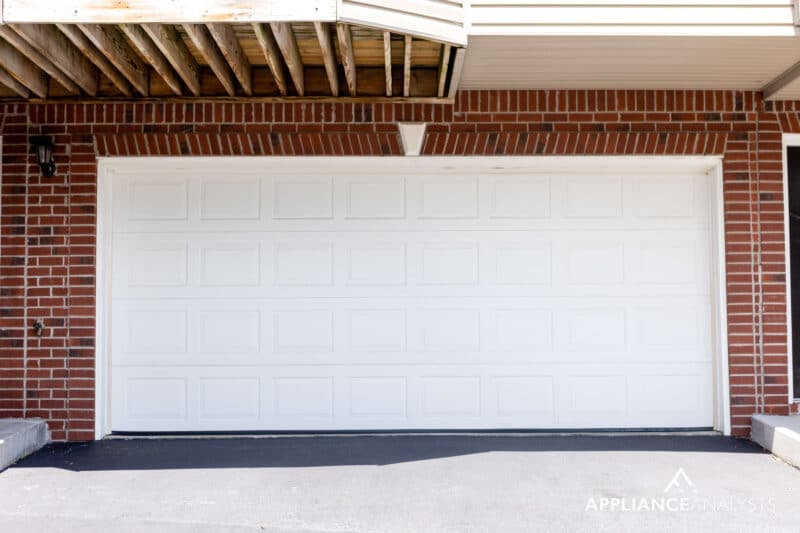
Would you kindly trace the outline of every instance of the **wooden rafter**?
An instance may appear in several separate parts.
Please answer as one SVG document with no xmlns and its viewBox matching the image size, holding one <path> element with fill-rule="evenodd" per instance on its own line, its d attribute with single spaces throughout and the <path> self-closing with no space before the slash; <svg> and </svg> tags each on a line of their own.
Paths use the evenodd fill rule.
<svg viewBox="0 0 800 533">
<path fill-rule="evenodd" d="M 92 24 L 81 24 L 77 26 L 81 31 L 108 60 L 113 64 L 141 95 L 149 96 L 149 68 L 127 42 L 120 31 L 116 26 Z"/>
<path fill-rule="evenodd" d="M 0 38 L 0 63 L 5 71 L 21 84 L 28 88 L 29 90 L 39 97 L 46 98 L 48 93 L 48 85 L 45 73 L 41 70 L 32 62 L 10 44 Z"/>
<path fill-rule="evenodd" d="M 455 97 L 460 80 L 463 67 L 466 49 L 462 48 L 458 48 L 456 51 L 451 74 L 448 92 L 448 97 L 451 98 Z"/>
<path fill-rule="evenodd" d="M 219 23 L 207 24 L 208 30 L 231 69 L 241 85 L 243 90 L 246 95 L 253 95 L 252 82 L 252 71 L 251 66 L 233 29 L 230 25 Z"/>
<path fill-rule="evenodd" d="M 30 98 L 31 94 L 30 90 L 24 85 L 18 81 L 5 70 L 0 67 L 0 84 L 10 89 L 19 96 L 23 98 Z"/>
<path fill-rule="evenodd" d="M 451 52 L 451 45 L 447 44 L 443 45 L 439 71 L 439 78 L 437 96 L 441 98 L 443 97 L 445 92 L 449 68 Z"/>
<path fill-rule="evenodd" d="M 81 88 L 86 93 L 93 96 L 97 95 L 99 79 L 99 72 L 80 50 L 54 26 L 41 24 L 19 24 L 11 27 L 41 54 L 50 59 L 55 66 Z"/>
<path fill-rule="evenodd" d="M 271 72 L 281 95 L 287 95 L 287 85 L 282 62 L 279 50 L 271 29 L 267 25 L 259 23 L 254 23 L 253 28 L 258 42 L 264 54 Z"/>
<path fill-rule="evenodd" d="M 137 48 L 176 95 L 182 95 L 182 90 L 181 83 L 177 75 L 172 68 L 168 61 L 157 47 L 140 26 L 128 24 L 123 24 L 119 27 L 131 42 Z"/>
<path fill-rule="evenodd" d="M 236 87 L 233 73 L 211 36 L 206 26 L 202 24 L 184 24 L 183 27 L 187 34 L 201 54 L 207 61 L 212 71 L 220 82 L 229 96 L 234 96 L 236 93 Z"/>
<path fill-rule="evenodd" d="M 357 90 L 357 76 L 351 32 L 349 25 L 343 24 L 337 24 L 336 28 L 341 58 L 349 94 L 351 96 L 356 96 Z"/>
<path fill-rule="evenodd" d="M 199 66 L 174 26 L 166 24 L 143 24 L 142 28 L 184 82 L 191 92 L 196 96 L 200 95 L 200 77 Z"/>
<path fill-rule="evenodd" d="M 392 97 L 392 53 L 391 32 L 383 32 L 385 80 L 385 87 L 386 85 L 385 93 L 387 97 Z"/>
<path fill-rule="evenodd" d="M 80 94 L 80 87 L 67 76 L 46 57 L 9 26 L 4 25 L 0 25 L 0 36 L 34 64 L 43 70 L 65 88 L 70 94 Z"/>
<path fill-rule="evenodd" d="M 411 70 L 412 36 L 406 35 L 404 42 L 404 52 L 403 75 L 403 97 L 409 97 L 410 93 Z"/>
<path fill-rule="evenodd" d="M 314 22 L 314 27 L 319 43 L 332 95 L 338 97 L 338 68 L 333 43 L 332 45 L 330 26 L 326 23 L 318 22 Z"/>
<path fill-rule="evenodd" d="M 108 59 L 92 43 L 80 30 L 76 25 L 58 24 L 57 27 L 92 63 L 96 65 L 103 74 L 111 80 L 114 84 L 124 95 L 129 97 L 133 95 L 133 90 L 132 86 L 128 81 Z"/>
<path fill-rule="evenodd" d="M 298 95 L 303 96 L 305 92 L 304 86 L 305 82 L 302 61 L 293 31 L 289 23 L 270 23 L 274 38 L 286 64 Z"/>
</svg>

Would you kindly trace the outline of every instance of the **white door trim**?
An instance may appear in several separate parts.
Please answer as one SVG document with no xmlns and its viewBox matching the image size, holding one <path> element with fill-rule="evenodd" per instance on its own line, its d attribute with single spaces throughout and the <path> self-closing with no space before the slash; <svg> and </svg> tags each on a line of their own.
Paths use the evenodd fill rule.
<svg viewBox="0 0 800 533">
<path fill-rule="evenodd" d="M 782 134 L 782 184 L 784 208 L 785 275 L 786 293 L 787 346 L 788 388 L 788 403 L 796 402 L 794 390 L 793 367 L 793 338 L 792 334 L 791 259 L 790 236 L 788 174 L 788 156 L 787 149 L 791 146 L 800 147 L 800 134 Z"/>
<path fill-rule="evenodd" d="M 435 166 L 443 173 L 459 173 L 468 168 L 473 172 L 477 169 L 490 174 L 515 169 L 531 170 L 556 174 L 608 169 L 633 170 L 640 169 L 652 174 L 660 170 L 671 173 L 682 170 L 707 173 L 712 180 L 714 193 L 711 197 L 714 228 L 713 257 L 715 295 L 714 300 L 715 343 L 714 428 L 729 436 L 731 429 L 727 325 L 724 209 L 721 157 L 699 156 L 533 156 L 389 158 L 385 157 L 222 157 L 152 157 L 98 158 L 96 325 L 96 351 L 95 368 L 96 392 L 95 405 L 96 413 L 95 436 L 99 440 L 110 433 L 110 331 L 109 327 L 111 266 L 110 261 L 112 216 L 111 203 L 114 172 L 118 170 L 147 170 L 162 167 L 167 160 L 183 168 L 200 165 L 206 170 L 229 171 L 234 160 L 263 161 L 265 167 L 276 166 L 283 174 L 302 173 L 323 169 L 327 171 L 357 161 L 361 164 L 385 165 L 390 163 L 394 169 L 415 169 L 424 161 L 427 170 Z"/>
</svg>

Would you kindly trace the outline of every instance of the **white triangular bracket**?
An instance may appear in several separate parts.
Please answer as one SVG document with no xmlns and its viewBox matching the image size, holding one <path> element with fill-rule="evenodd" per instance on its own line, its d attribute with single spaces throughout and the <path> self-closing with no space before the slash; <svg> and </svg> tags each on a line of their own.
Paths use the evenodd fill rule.
<svg viewBox="0 0 800 533">
<path fill-rule="evenodd" d="M 403 149 L 406 156 L 416 156 L 420 155 L 424 138 L 426 127 L 426 123 L 398 123 L 398 128 L 400 135 Z"/>
</svg>

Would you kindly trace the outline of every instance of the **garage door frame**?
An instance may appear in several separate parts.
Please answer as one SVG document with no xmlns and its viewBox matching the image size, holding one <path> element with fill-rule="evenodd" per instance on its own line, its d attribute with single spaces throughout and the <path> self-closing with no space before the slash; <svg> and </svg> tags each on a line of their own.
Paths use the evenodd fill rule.
<svg viewBox="0 0 800 533">
<path fill-rule="evenodd" d="M 512 170 L 535 173 L 572 174 L 583 171 L 641 171 L 652 173 L 655 167 L 660 173 L 705 172 L 711 181 L 710 203 L 712 248 L 712 307 L 714 314 L 712 323 L 713 363 L 714 428 L 728 436 L 731 427 L 728 364 L 724 210 L 721 157 L 699 156 L 482 156 L 478 157 L 317 157 L 309 158 L 287 157 L 150 157 L 98 158 L 96 323 L 95 392 L 95 438 L 100 439 L 110 433 L 111 423 L 110 390 L 110 337 L 109 322 L 106 318 L 111 310 L 110 271 L 111 267 L 112 181 L 117 171 L 144 171 L 166 168 L 182 169 L 202 167 L 206 171 L 217 168 L 225 174 L 237 163 L 262 164 L 264 169 L 274 168 L 292 172 L 346 169 L 356 165 L 362 168 L 374 168 L 379 172 L 389 164 L 393 170 L 403 169 L 453 173 L 463 169 L 473 172 L 500 173 Z"/>
</svg>

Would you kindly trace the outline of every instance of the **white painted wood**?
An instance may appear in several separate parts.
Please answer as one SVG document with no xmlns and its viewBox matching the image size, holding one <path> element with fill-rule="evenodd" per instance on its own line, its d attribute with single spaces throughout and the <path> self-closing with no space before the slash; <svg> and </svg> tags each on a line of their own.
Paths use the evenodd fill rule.
<svg viewBox="0 0 800 533">
<path fill-rule="evenodd" d="M 640 36 L 606 36 L 588 37 L 564 36 L 470 37 L 460 87 L 464 89 L 542 89 L 559 88 L 626 89 L 720 89 L 759 90 L 770 80 L 793 65 L 800 57 L 800 41 L 795 37 L 754 37 L 745 39 L 734 37 L 660 37 Z M 781 97 L 800 97 L 800 82 L 786 88 Z"/>
<path fill-rule="evenodd" d="M 62 0 L 45 4 L 32 0 L 3 0 L 3 21 L 7 23 L 19 22 L 108 23 L 181 23 L 299 21 L 319 20 L 336 21 L 337 0 L 271 0 L 267 2 L 257 2 L 243 3 L 237 0 L 172 0 L 168 2 L 156 0 L 129 0 L 123 3 L 113 0 Z"/>
<path fill-rule="evenodd" d="M 467 45 L 467 35 L 465 20 L 467 9 L 462 2 L 443 0 L 410 0 L 403 2 L 387 0 L 342 0 L 339 12 L 339 20 L 344 23 L 370 26 L 397 33 L 406 34 L 462 46 Z"/>
<path fill-rule="evenodd" d="M 715 423 L 714 383 L 718 344 L 714 319 L 716 259 L 725 255 L 713 251 L 717 220 L 712 208 L 716 185 L 708 173 L 720 165 L 716 158 L 502 158 L 363 158 L 253 158 L 102 160 L 100 180 L 114 180 L 110 199 L 101 185 L 103 231 L 112 233 L 110 293 L 101 299 L 110 302 L 111 428 L 115 430 L 154 430 L 661 427 L 707 427 Z M 720 403 L 728 392 L 718 384 Z"/>
<path fill-rule="evenodd" d="M 398 123 L 398 130 L 400 134 L 402 145 L 406 156 L 416 156 L 420 155 L 424 139 L 426 124 L 424 123 Z"/>
</svg>

